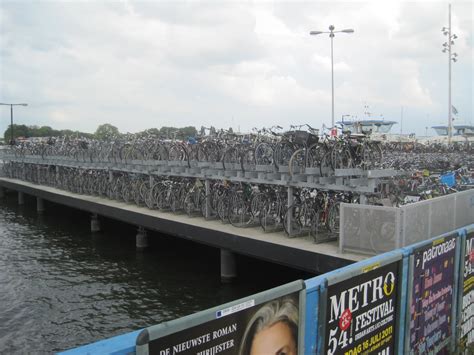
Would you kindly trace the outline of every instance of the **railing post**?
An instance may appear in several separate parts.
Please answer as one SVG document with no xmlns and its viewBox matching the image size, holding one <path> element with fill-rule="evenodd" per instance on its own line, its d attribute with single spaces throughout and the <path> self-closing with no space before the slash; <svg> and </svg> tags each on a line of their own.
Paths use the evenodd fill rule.
<svg viewBox="0 0 474 355">
<path fill-rule="evenodd" d="M 428 235 L 425 237 L 428 239 L 432 237 L 432 204 L 430 200 L 428 210 Z"/>
<path fill-rule="evenodd" d="M 205 179 L 205 219 L 209 219 L 210 217 L 210 207 L 211 209 L 210 202 L 210 183 L 209 179 Z"/>
<path fill-rule="evenodd" d="M 458 226 L 456 222 L 457 204 L 457 194 L 456 192 L 453 196 L 454 200 L 454 204 L 453 219 L 453 230 L 454 230 L 462 226 Z"/>
<path fill-rule="evenodd" d="M 343 253 L 344 251 L 344 218 L 345 212 L 344 214 L 345 207 L 344 209 L 345 204 L 344 203 L 340 203 L 340 217 L 339 224 L 340 222 L 339 229 L 339 239 L 338 243 L 339 249 L 339 253 Z"/>
<path fill-rule="evenodd" d="M 288 232 L 289 236 L 292 236 L 292 220 L 293 216 L 292 215 L 292 211 L 290 211 L 290 207 L 292 207 L 294 202 L 293 189 L 295 189 L 291 186 L 288 186 L 287 196 L 288 202 L 287 209 L 288 213 L 287 216 L 287 220 Z"/>
</svg>

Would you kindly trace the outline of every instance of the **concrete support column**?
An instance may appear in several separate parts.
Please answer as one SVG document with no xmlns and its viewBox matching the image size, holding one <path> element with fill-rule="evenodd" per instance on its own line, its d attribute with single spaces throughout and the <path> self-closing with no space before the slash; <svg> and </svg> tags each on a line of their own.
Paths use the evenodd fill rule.
<svg viewBox="0 0 474 355">
<path fill-rule="evenodd" d="M 100 226 L 100 222 L 97 214 L 92 214 L 91 219 L 91 232 L 93 233 L 100 232 L 101 228 Z"/>
<path fill-rule="evenodd" d="M 361 194 L 359 198 L 359 203 L 362 204 L 367 204 L 367 196 L 365 194 Z"/>
<path fill-rule="evenodd" d="M 5 190 L 1 185 L 0 187 L 0 198 L 4 198 L 5 196 Z"/>
<path fill-rule="evenodd" d="M 148 241 L 148 237 L 145 229 L 143 228 L 145 227 L 139 227 L 138 230 L 138 232 L 136 236 L 136 247 L 137 251 L 142 251 L 148 248 L 149 246 Z"/>
<path fill-rule="evenodd" d="M 37 202 L 37 212 L 39 213 L 43 213 L 45 209 L 44 206 L 44 200 L 42 198 L 38 197 L 36 198 Z"/>
<path fill-rule="evenodd" d="M 18 193 L 18 204 L 20 205 L 24 205 L 24 193 L 20 191 Z"/>
<path fill-rule="evenodd" d="M 222 249 L 220 250 L 221 270 L 221 282 L 225 283 L 229 283 L 233 281 L 237 277 L 236 260 L 235 254 L 228 250 Z"/>
</svg>

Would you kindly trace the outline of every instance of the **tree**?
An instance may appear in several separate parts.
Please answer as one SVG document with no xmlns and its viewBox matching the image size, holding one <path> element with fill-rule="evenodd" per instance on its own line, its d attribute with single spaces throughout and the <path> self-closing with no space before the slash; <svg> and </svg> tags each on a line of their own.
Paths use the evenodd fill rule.
<svg viewBox="0 0 474 355">
<path fill-rule="evenodd" d="M 94 138 L 101 140 L 109 139 L 120 135 L 118 128 L 108 123 L 104 123 L 106 124 L 99 125 L 97 129 L 94 134 Z"/>
<path fill-rule="evenodd" d="M 197 131 L 195 127 L 191 126 L 186 126 L 188 127 L 185 127 L 178 129 L 177 138 L 181 139 L 185 139 L 189 137 L 194 137 L 197 135 Z"/>
<path fill-rule="evenodd" d="M 13 124 L 13 128 L 14 138 L 23 137 L 31 137 L 30 130 L 26 125 L 21 125 Z M 11 137 L 11 126 L 10 124 L 4 133 L 4 137 L 5 141 L 10 141 Z"/>
<path fill-rule="evenodd" d="M 50 127 L 48 126 L 42 126 L 42 127 L 35 129 L 35 132 L 33 132 L 37 134 L 33 134 L 33 136 L 44 137 L 54 136 L 55 134 L 54 130 Z"/>
</svg>

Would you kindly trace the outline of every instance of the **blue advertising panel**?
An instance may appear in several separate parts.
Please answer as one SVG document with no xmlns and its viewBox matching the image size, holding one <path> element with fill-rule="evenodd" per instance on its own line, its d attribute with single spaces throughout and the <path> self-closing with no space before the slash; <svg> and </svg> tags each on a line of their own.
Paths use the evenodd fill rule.
<svg viewBox="0 0 474 355">
<path fill-rule="evenodd" d="M 378 258 L 370 263 L 360 263 L 352 265 L 343 272 L 327 275 L 327 287 L 321 300 L 320 320 L 326 325 L 321 335 L 323 342 L 321 353 L 329 355 L 353 355 L 362 353 L 367 354 L 397 354 L 398 348 L 397 315 L 401 313 L 400 308 L 400 292 L 402 288 L 402 256 L 400 252 L 385 258 Z"/>
<path fill-rule="evenodd" d="M 459 326 L 458 340 L 458 344 L 461 350 L 467 351 L 467 349 L 474 346 L 474 230 L 469 230 L 463 240 L 461 264 L 462 283 L 460 286 L 460 309 L 458 322 Z"/>
<path fill-rule="evenodd" d="M 318 348 L 319 328 L 319 307 L 321 288 L 325 282 L 325 278 L 321 276 L 318 276 L 305 281 L 306 289 L 306 301 L 305 330 L 305 353 L 310 354 L 314 354 Z"/>
<path fill-rule="evenodd" d="M 152 354 L 160 355 L 187 354 L 211 355 L 218 354 L 284 353 L 291 354 L 304 353 L 304 327 L 305 301 L 304 282 L 300 280 L 276 288 L 182 318 L 150 327 L 143 330 L 136 339 L 136 351 L 137 355 Z"/>
<path fill-rule="evenodd" d="M 409 293 L 408 322 L 406 341 L 407 353 L 416 354 L 437 353 L 450 350 L 455 321 L 457 257 L 458 235 L 457 233 L 434 240 L 422 246 L 415 248 L 410 258 Z"/>
</svg>

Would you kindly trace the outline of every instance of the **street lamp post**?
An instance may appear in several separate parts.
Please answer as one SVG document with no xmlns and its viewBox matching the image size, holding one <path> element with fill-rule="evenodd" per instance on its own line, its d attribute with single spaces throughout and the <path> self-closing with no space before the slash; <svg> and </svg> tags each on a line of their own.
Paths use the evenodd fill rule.
<svg viewBox="0 0 474 355">
<path fill-rule="evenodd" d="M 11 110 L 11 140 L 10 144 L 13 145 L 14 143 L 14 138 L 13 121 L 13 106 L 27 106 L 27 104 L 25 103 L 12 104 L 6 103 L 0 103 L 0 105 L 10 106 Z"/>
<path fill-rule="evenodd" d="M 454 39 L 458 39 L 457 38 L 456 34 L 452 34 L 451 27 L 451 4 L 449 4 L 448 27 L 443 27 L 441 30 L 444 35 L 448 37 L 447 42 L 443 43 L 443 47 L 442 52 L 444 53 L 448 53 L 448 144 L 450 144 L 452 139 L 452 114 L 451 91 L 451 61 L 456 62 L 458 57 L 457 53 L 452 53 L 451 47 L 454 45 Z"/>
<path fill-rule="evenodd" d="M 335 33 L 352 33 L 355 31 L 352 29 L 346 29 L 339 31 L 334 31 L 335 27 L 332 25 L 329 26 L 329 31 L 312 31 L 311 30 L 310 35 L 317 35 L 321 34 L 328 33 L 331 40 L 331 73 L 332 95 L 332 123 L 331 127 L 333 128 L 335 124 L 334 119 L 334 71 L 333 50 L 333 38 L 335 37 Z"/>
</svg>

